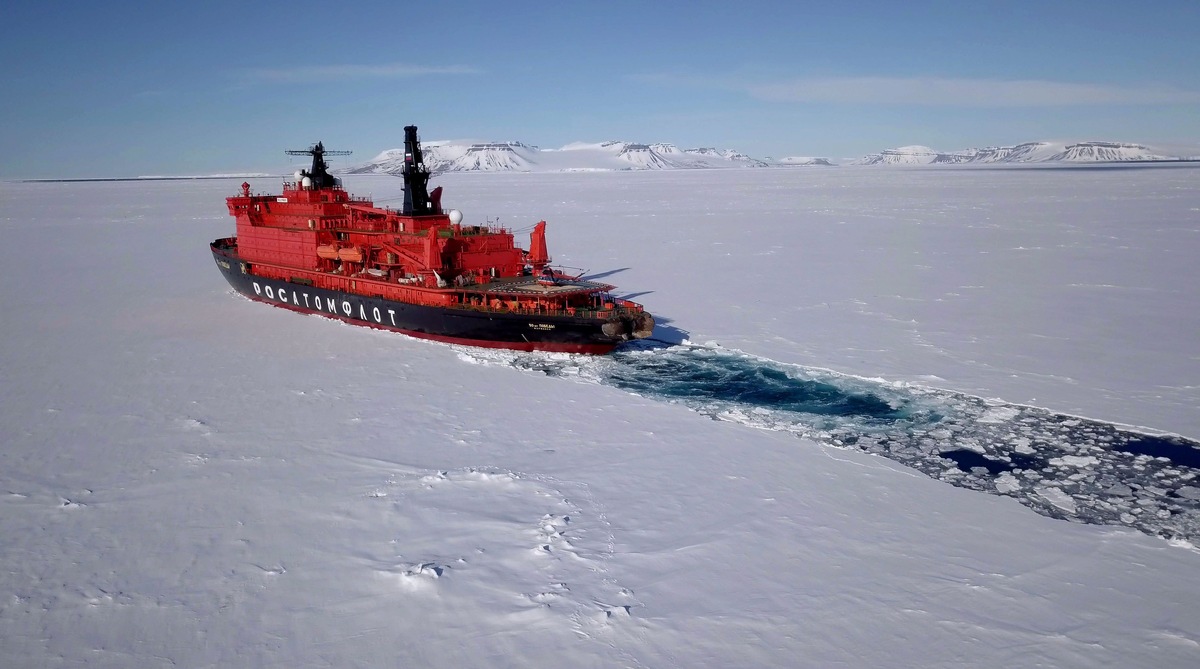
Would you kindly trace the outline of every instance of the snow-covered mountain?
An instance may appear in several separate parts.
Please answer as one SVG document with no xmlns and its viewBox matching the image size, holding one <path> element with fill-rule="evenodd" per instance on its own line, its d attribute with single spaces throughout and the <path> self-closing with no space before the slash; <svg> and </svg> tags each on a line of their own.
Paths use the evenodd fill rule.
<svg viewBox="0 0 1200 669">
<path fill-rule="evenodd" d="M 835 166 L 829 159 L 821 157 L 813 157 L 791 156 L 773 160 L 768 158 L 768 162 L 778 166 Z"/>
<path fill-rule="evenodd" d="M 559 149 L 543 149 L 517 142 L 432 141 L 423 144 L 424 159 L 431 172 L 480 171 L 521 171 L 526 172 L 648 170 L 751 167 L 766 167 L 771 163 L 749 157 L 737 151 L 712 148 L 681 149 L 670 143 L 649 144 L 619 141 L 596 143 L 571 143 Z M 404 149 L 390 149 L 379 154 L 370 161 L 347 169 L 344 173 L 359 174 L 370 173 L 399 175 L 403 164 Z"/>
<path fill-rule="evenodd" d="M 1143 145 L 1111 142 L 1083 142 L 1070 144 L 1059 142 L 1029 142 L 1007 147 L 975 148 L 951 152 L 940 152 L 925 146 L 905 146 L 868 155 L 851 163 L 859 165 L 996 163 L 1040 163 L 1057 162 L 1078 163 L 1101 162 L 1124 162 L 1176 160 L 1181 158 L 1161 154 Z"/>
<path fill-rule="evenodd" d="M 1173 158 L 1156 154 L 1150 149 L 1144 146 L 1133 144 L 1098 142 L 1085 142 L 1067 146 L 1064 151 L 1050 158 L 1050 160 L 1059 160 L 1067 162 L 1124 161 L 1169 160 Z"/>
<path fill-rule="evenodd" d="M 765 167 L 833 166 L 828 158 L 800 156 L 758 159 L 734 150 L 709 147 L 682 149 L 671 143 L 642 143 L 619 141 L 593 143 L 575 142 L 557 149 L 544 149 L 517 141 L 497 142 L 455 140 L 425 142 L 423 146 L 425 163 L 433 173 L 495 171 L 548 172 L 695 169 Z M 1056 163 L 1134 162 L 1190 159 L 1137 144 L 1093 141 L 1076 143 L 1041 141 L 1001 147 L 973 148 L 955 151 L 940 151 L 920 144 L 888 149 L 847 163 L 851 165 L 899 165 L 1019 163 Z M 401 174 L 404 149 L 388 149 L 365 163 L 335 171 L 352 174 Z"/>
<path fill-rule="evenodd" d="M 437 141 L 422 144 L 424 162 L 432 172 L 463 171 L 531 171 L 538 149 L 519 142 L 472 143 Z M 385 150 L 367 162 L 344 171 L 351 174 L 367 174 L 371 173 L 399 175 L 402 171 L 404 159 L 404 148 Z"/>
<path fill-rule="evenodd" d="M 851 163 L 862 165 L 876 165 L 883 164 L 888 165 L 899 164 L 903 165 L 922 164 L 931 164 L 938 161 L 940 154 L 936 151 L 928 147 L 919 145 L 913 145 L 890 149 L 887 149 L 877 154 L 872 154 Z"/>
</svg>

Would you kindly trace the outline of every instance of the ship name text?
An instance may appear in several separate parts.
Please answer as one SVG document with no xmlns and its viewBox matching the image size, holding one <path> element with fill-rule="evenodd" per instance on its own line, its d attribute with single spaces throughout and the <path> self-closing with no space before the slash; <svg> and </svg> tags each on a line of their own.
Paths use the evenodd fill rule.
<svg viewBox="0 0 1200 669">
<path fill-rule="evenodd" d="M 354 306 L 349 300 L 309 295 L 309 293 L 283 287 L 276 288 L 270 285 L 262 285 L 258 282 L 251 282 L 255 294 L 285 304 L 312 309 L 332 315 L 349 317 L 384 325 L 386 320 L 391 326 L 396 327 L 395 310 L 372 307 L 369 311 L 363 303 L 357 304 L 357 315 Z"/>
</svg>

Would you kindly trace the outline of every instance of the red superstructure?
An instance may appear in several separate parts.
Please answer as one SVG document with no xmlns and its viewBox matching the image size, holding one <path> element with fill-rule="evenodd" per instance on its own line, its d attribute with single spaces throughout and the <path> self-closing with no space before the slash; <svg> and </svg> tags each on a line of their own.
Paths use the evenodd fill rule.
<svg viewBox="0 0 1200 669">
<path fill-rule="evenodd" d="M 377 207 L 369 200 L 351 196 L 329 172 L 323 156 L 334 155 L 320 144 L 300 153 L 313 156 L 312 170 L 297 173 L 296 181 L 284 184 L 282 195 L 253 195 L 244 183 L 240 194 L 227 199 L 228 210 L 236 219 L 237 236 L 215 241 L 212 249 L 232 285 L 249 297 L 294 309 L 438 340 L 519 349 L 603 353 L 625 340 L 650 336 L 654 319 L 637 303 L 612 297 L 610 285 L 581 279 L 550 267 L 544 220 L 534 225 L 529 252 L 517 247 L 509 230 L 479 226 L 464 226 L 459 211 L 441 209 L 441 187 L 427 191 L 429 174 L 423 163 L 415 126 L 406 127 L 405 200 L 401 210 Z"/>
</svg>

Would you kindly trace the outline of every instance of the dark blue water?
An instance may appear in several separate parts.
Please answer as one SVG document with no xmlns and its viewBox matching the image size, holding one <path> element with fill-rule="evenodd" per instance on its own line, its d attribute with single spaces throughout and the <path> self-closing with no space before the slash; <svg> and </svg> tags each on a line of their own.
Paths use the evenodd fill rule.
<svg viewBox="0 0 1200 669">
<path fill-rule="evenodd" d="M 954 462 L 959 470 L 969 472 L 976 468 L 983 468 L 990 474 L 994 476 L 1006 472 L 1030 469 L 1040 469 L 1047 464 L 1039 458 L 1014 453 L 1010 453 L 1002 459 L 993 457 L 988 457 L 967 449 L 955 449 L 940 452 L 939 455 Z"/>
<path fill-rule="evenodd" d="M 776 365 L 761 359 L 697 350 L 672 354 L 619 353 L 612 356 L 616 364 L 608 372 L 604 382 L 644 395 L 705 403 L 718 402 L 746 409 L 756 408 L 817 416 L 856 418 L 866 424 L 879 425 L 912 420 L 937 421 L 937 414 L 914 409 L 911 401 L 904 398 L 886 399 L 871 391 L 859 391 L 804 375 L 802 369 L 794 366 Z"/>
<path fill-rule="evenodd" d="M 1174 464 L 1194 468 L 1200 469 L 1200 450 L 1195 443 L 1176 437 L 1162 437 L 1143 435 L 1139 436 L 1115 447 L 1119 450 L 1137 455 L 1143 455 L 1165 458 Z"/>
</svg>

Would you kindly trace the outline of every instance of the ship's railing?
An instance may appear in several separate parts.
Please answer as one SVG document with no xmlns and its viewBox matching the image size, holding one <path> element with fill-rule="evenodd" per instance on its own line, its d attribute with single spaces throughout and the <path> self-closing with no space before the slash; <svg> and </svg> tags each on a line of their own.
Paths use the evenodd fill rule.
<svg viewBox="0 0 1200 669">
<path fill-rule="evenodd" d="M 337 185 L 329 188 L 329 190 L 338 191 L 347 193 L 347 198 L 345 202 L 373 204 L 373 199 L 369 196 L 359 196 L 348 193 L 342 185 Z M 290 181 L 284 181 L 283 186 L 284 190 L 297 190 L 310 192 L 310 189 L 305 189 L 300 182 Z"/>
<path fill-rule="evenodd" d="M 499 307 L 489 304 L 475 304 L 467 302 L 452 304 L 452 308 L 487 313 L 528 315 L 532 317 L 541 316 L 550 316 L 605 319 L 611 318 L 615 316 L 633 316 L 643 311 L 642 306 L 635 303 L 604 309 L 583 308 L 554 309 L 531 307 L 519 303 L 514 309 L 508 302 L 502 301 Z"/>
<path fill-rule="evenodd" d="M 461 236 L 465 237 L 489 235 L 513 235 L 512 231 L 504 227 L 492 227 L 484 225 L 462 225 L 457 228 L 447 228 L 450 232 L 449 236 Z"/>
</svg>

